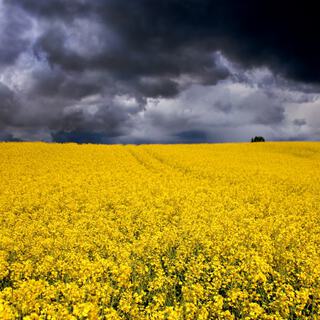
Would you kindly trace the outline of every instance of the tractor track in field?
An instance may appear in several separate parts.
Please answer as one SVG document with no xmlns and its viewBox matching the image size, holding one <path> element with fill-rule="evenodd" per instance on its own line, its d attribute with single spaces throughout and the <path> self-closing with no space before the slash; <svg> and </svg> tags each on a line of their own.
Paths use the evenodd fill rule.
<svg viewBox="0 0 320 320">
<path fill-rule="evenodd" d="M 164 159 L 160 156 L 142 147 L 138 146 L 139 147 L 128 147 L 127 150 L 132 157 L 134 157 L 137 162 L 147 170 L 157 174 L 167 172 L 174 173 L 177 175 L 187 177 L 185 176 L 191 177 L 198 180 L 207 180 L 211 178 L 209 176 L 205 176 L 198 174 L 187 168 L 182 167 L 177 164 L 173 164 L 169 163 Z"/>
<path fill-rule="evenodd" d="M 147 160 L 143 155 L 141 152 L 142 149 L 136 150 L 133 149 L 133 147 L 129 147 L 126 149 L 129 154 L 136 160 L 138 164 L 148 171 L 150 171 L 154 173 L 158 173 L 162 170 L 159 168 L 158 168 L 150 163 L 150 160 Z M 149 157 L 149 155 L 146 156 Z M 134 148 L 136 148 L 135 146 Z"/>
</svg>

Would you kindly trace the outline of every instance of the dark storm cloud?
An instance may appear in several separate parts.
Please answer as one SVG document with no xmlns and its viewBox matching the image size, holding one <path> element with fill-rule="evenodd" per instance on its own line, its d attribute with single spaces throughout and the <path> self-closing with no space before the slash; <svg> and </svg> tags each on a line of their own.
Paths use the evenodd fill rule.
<svg viewBox="0 0 320 320">
<path fill-rule="evenodd" d="M 5 133 L 1 133 L 0 136 L 0 141 L 9 142 L 23 142 L 24 140 L 17 138 L 13 135 L 9 133 L 10 134 Z"/>
<path fill-rule="evenodd" d="M 27 49 L 28 45 L 28 40 L 24 32 L 30 28 L 30 21 L 19 9 L 11 10 L 4 6 L 0 6 L 0 66 L 13 64 L 22 52 Z"/>
<path fill-rule="evenodd" d="M 13 124 L 15 120 L 14 119 L 15 114 L 19 111 L 19 103 L 13 91 L 11 90 L 5 85 L 0 82 L 0 129 L 2 129 L 7 126 Z"/>
<path fill-rule="evenodd" d="M 107 132 L 109 136 L 119 136 L 126 127 L 126 123 L 129 117 L 127 113 L 122 111 L 121 109 L 113 106 L 101 106 L 97 112 L 91 114 L 83 110 L 73 110 L 65 114 L 61 119 L 57 119 L 57 121 L 51 123 L 51 128 L 69 131 L 71 132 L 76 131 L 84 132 L 89 131 L 103 132 Z"/>
<path fill-rule="evenodd" d="M 309 120 L 313 111 L 305 119 L 297 105 L 308 104 L 315 110 L 318 99 L 314 92 L 320 92 L 320 45 L 314 36 L 317 29 L 317 11 L 308 0 L 301 5 L 279 1 L 229 0 L 160 0 L 52 0 L 48 1 L 30 0 L 0 0 L 0 118 L 0 125 L 10 139 L 52 139 L 57 141 L 98 142 L 103 143 L 147 141 L 185 141 L 190 142 L 228 140 L 245 139 L 257 129 L 278 138 L 287 135 L 292 128 L 284 128 L 289 122 L 302 136 L 308 136 L 308 129 L 317 127 L 317 122 Z M 290 115 L 288 104 L 294 104 L 297 115 Z M 154 101 L 159 103 L 158 107 L 153 106 Z"/>
<path fill-rule="evenodd" d="M 139 92 L 143 95 L 147 97 L 172 97 L 176 96 L 179 92 L 179 84 L 176 82 L 169 79 L 144 79 L 146 80 L 141 80 L 137 81 L 137 85 L 136 86 Z"/>
<path fill-rule="evenodd" d="M 138 46 L 138 42 L 142 41 L 137 38 L 137 43 L 119 31 L 115 25 L 109 26 L 99 24 L 95 26 L 98 33 L 99 48 L 92 48 L 92 53 L 90 47 L 95 45 L 90 37 L 86 41 L 85 37 L 76 43 L 70 44 L 71 40 L 64 28 L 57 26 L 48 29 L 37 41 L 35 45 L 35 53 L 44 53 L 51 66 L 57 65 L 67 71 L 80 72 L 87 70 L 104 70 L 113 76 L 117 80 L 129 83 L 134 87 L 141 89 L 143 94 L 152 95 L 153 90 L 149 91 L 151 86 L 156 86 L 155 95 L 158 96 L 158 91 L 166 91 L 168 83 L 175 84 L 172 80 L 183 75 L 188 75 L 197 78 L 204 84 L 213 84 L 220 80 L 225 79 L 229 76 L 229 72 L 225 67 L 218 65 L 216 57 L 211 50 L 207 50 L 193 45 L 185 47 L 183 43 L 172 48 L 167 47 L 167 37 L 164 33 L 158 44 L 152 39 L 146 39 Z M 143 83 L 142 77 L 148 77 L 152 84 Z M 77 25 L 69 26 L 76 29 L 71 34 L 83 31 L 81 29 L 76 31 Z M 116 33 L 111 33 L 108 28 L 114 29 Z M 174 96 L 177 90 L 172 90 Z M 85 46 L 88 50 L 82 51 Z"/>
<path fill-rule="evenodd" d="M 36 15 L 50 17 L 69 18 L 82 13 L 83 15 L 87 11 L 88 7 L 87 3 L 85 3 L 89 1 L 73 0 L 69 1 L 63 0 L 43 1 L 27 0 L 4 0 L 8 4 L 14 4 L 23 8 L 31 13 Z"/>
<path fill-rule="evenodd" d="M 33 82 L 33 86 L 30 91 L 30 95 L 41 96 L 58 96 L 62 97 L 69 98 L 79 99 L 86 96 L 100 92 L 102 90 L 99 84 L 98 79 L 94 78 L 95 82 L 91 81 L 90 77 L 86 76 L 80 76 L 76 75 L 68 74 L 60 70 L 51 70 L 49 73 L 47 69 L 32 73 L 31 81 Z"/>
<path fill-rule="evenodd" d="M 202 59 L 187 59 L 188 50 L 200 51 L 203 58 L 209 51 L 220 50 L 232 59 L 248 67 L 266 65 L 288 76 L 302 81 L 319 82 L 320 60 L 319 62 L 320 44 L 315 38 L 317 28 L 318 12 L 312 2 L 294 3 L 274 1 L 234 0 L 215 1 L 203 0 L 167 0 L 161 1 L 139 0 L 135 1 L 119 0 L 62 1 L 10 0 L 10 4 L 14 3 L 36 16 L 57 21 L 60 20 L 67 24 L 72 23 L 73 19 L 84 16 L 94 18 L 105 27 L 114 30 L 123 40 L 123 46 L 116 56 L 102 53 L 90 60 L 67 50 L 63 47 L 65 35 L 57 30 L 47 30 L 39 41 L 39 47 L 46 51 L 52 63 L 57 63 L 67 68 L 83 68 L 100 65 L 107 67 L 116 66 L 120 68 L 124 62 L 123 72 L 160 73 L 178 74 L 186 71 L 199 61 L 198 68 L 203 69 Z M 181 60 L 174 59 L 174 55 L 180 55 Z"/>
<path fill-rule="evenodd" d="M 206 131 L 198 130 L 188 130 L 190 131 L 185 131 L 179 132 L 176 134 L 175 135 L 178 139 L 179 142 L 184 143 L 189 143 L 202 142 L 206 142 L 208 138 L 207 136 L 207 132 Z"/>
<path fill-rule="evenodd" d="M 53 141 L 60 143 L 70 142 L 70 141 L 78 143 L 112 143 L 112 139 L 108 138 L 105 134 L 93 132 L 81 131 L 55 131 L 57 132 L 52 132 L 52 137 Z"/>
<path fill-rule="evenodd" d="M 294 119 L 293 124 L 300 127 L 301 126 L 306 125 L 307 123 L 305 119 Z"/>
</svg>

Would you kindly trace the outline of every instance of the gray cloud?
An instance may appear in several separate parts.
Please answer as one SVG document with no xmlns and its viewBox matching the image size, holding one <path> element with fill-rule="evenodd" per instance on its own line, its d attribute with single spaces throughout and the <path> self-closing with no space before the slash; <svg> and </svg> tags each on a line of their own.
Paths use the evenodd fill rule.
<svg viewBox="0 0 320 320">
<path fill-rule="evenodd" d="M 176 0 L 155 1 L 139 0 L 132 2 L 124 0 L 109 0 L 105 1 L 93 0 L 75 0 L 71 1 L 55 0 L 47 2 L 32 0 L 5 0 L 7 5 L 23 8 L 35 18 L 50 21 L 49 27 L 38 40 L 39 48 L 47 52 L 50 62 L 62 65 L 66 68 L 79 69 L 97 66 L 114 67 L 121 72 L 160 73 L 175 73 L 183 71 L 181 66 L 193 68 L 197 61 L 200 69 L 206 53 L 220 50 L 231 59 L 248 68 L 266 65 L 288 77 L 307 82 L 319 82 L 319 47 L 313 36 L 317 20 L 316 7 L 309 2 L 303 6 L 274 0 L 262 3 L 251 0 L 240 3 L 236 0 L 219 1 L 197 0 L 190 0 L 183 2 Z M 101 44 L 110 44 L 100 51 L 92 50 L 97 53 L 89 58 L 67 46 L 70 35 L 66 30 L 73 30 L 72 38 L 76 39 L 78 26 L 78 32 L 83 32 L 79 45 L 85 44 L 88 21 L 96 21 L 103 31 L 99 34 L 99 28 L 94 30 Z M 110 40 L 110 29 L 115 37 L 121 39 L 119 47 Z M 193 56 L 199 52 L 197 59 L 188 59 L 188 51 Z M 179 55 L 180 59 L 174 59 L 174 55 Z M 93 45 L 92 40 L 86 45 Z M 60 26 L 64 24 L 65 30 Z"/>
<path fill-rule="evenodd" d="M 262 90 L 258 90 L 253 93 L 247 96 L 241 103 L 239 107 L 243 110 L 249 111 L 248 118 L 249 120 L 251 115 L 253 119 L 251 120 L 253 123 L 265 125 L 273 125 L 271 126 L 277 125 L 282 122 L 285 118 L 284 114 L 285 110 L 283 106 L 278 100 L 277 98 L 273 98 L 269 96 Z"/>
<path fill-rule="evenodd" d="M 0 44 L 1 42 L 0 51 L 0 66 L 13 64 L 17 59 L 21 53 L 27 50 L 29 44 L 29 40 L 27 36 L 26 31 L 31 28 L 31 23 L 29 18 L 18 9 L 12 10 L 0 2 Z"/>
<path fill-rule="evenodd" d="M 293 122 L 293 124 L 299 127 L 306 125 L 307 123 L 305 119 L 294 119 Z"/>
<path fill-rule="evenodd" d="M 9 125 L 14 125 L 15 119 L 15 115 L 19 110 L 19 102 L 15 96 L 14 92 L 9 88 L 5 85 L 0 82 L 0 128 L 2 129 Z"/>
<path fill-rule="evenodd" d="M 292 8 L 292 17 L 286 14 L 286 6 L 275 1 L 259 5 L 251 0 L 242 5 L 236 0 L 220 1 L 195 0 L 177 1 L 74 0 L 70 1 L 0 0 L 0 126 L 3 133 L 0 139 L 48 140 L 109 143 L 124 142 L 162 142 L 247 141 L 254 134 L 264 135 L 269 139 L 316 139 L 320 137 L 317 121 L 320 89 L 319 68 L 319 47 L 309 35 L 313 25 L 312 18 L 298 28 L 295 21 L 304 11 L 313 15 L 308 5 L 301 9 Z"/>
</svg>

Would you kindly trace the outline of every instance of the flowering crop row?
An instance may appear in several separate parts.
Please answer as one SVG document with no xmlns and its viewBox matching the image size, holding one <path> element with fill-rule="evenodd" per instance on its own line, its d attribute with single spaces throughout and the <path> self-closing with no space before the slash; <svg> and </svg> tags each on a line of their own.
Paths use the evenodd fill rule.
<svg viewBox="0 0 320 320">
<path fill-rule="evenodd" d="M 1 143 L 0 151 L 0 319 L 169 319 L 320 319 L 320 143 L 307 143 L 224 144 L 123 146 L 29 143 Z"/>
</svg>

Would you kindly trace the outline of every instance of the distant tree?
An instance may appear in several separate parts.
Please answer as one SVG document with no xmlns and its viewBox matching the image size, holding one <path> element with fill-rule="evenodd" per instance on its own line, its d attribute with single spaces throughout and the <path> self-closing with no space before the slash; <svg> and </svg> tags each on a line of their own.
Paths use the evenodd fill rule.
<svg viewBox="0 0 320 320">
<path fill-rule="evenodd" d="M 251 138 L 251 142 L 265 142 L 265 141 L 264 137 L 260 136 L 256 136 L 253 138 Z"/>
</svg>

